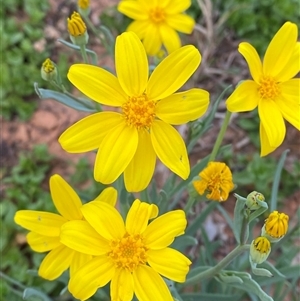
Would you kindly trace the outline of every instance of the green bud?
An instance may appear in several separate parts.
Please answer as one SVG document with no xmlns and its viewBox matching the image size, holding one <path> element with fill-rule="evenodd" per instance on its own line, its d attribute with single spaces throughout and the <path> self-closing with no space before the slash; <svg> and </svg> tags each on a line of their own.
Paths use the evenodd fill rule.
<svg viewBox="0 0 300 301">
<path fill-rule="evenodd" d="M 58 76 L 56 65 L 48 58 L 43 62 L 41 69 L 41 77 L 46 81 L 56 81 Z"/>
<path fill-rule="evenodd" d="M 250 210 L 256 210 L 262 207 L 265 207 L 265 200 L 264 196 L 261 193 L 254 191 L 247 196 L 246 205 Z"/>
</svg>

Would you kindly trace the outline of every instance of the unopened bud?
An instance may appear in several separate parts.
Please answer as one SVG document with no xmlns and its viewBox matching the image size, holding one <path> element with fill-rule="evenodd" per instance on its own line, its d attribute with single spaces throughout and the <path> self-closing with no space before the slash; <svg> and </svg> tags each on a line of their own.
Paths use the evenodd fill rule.
<svg viewBox="0 0 300 301">
<path fill-rule="evenodd" d="M 67 19 L 68 25 L 67 25 L 70 36 L 70 38 L 74 45 L 82 46 L 87 44 L 89 36 L 88 35 L 86 26 L 79 13 L 74 11 L 70 18 Z"/>
<path fill-rule="evenodd" d="M 262 207 L 264 207 L 265 200 L 264 196 L 261 193 L 254 191 L 247 196 L 246 205 L 250 210 L 256 210 Z"/>
<path fill-rule="evenodd" d="M 57 73 L 57 69 L 54 63 L 48 58 L 43 62 L 41 69 L 41 77 L 46 81 L 54 81 L 56 80 L 58 75 Z"/>
<path fill-rule="evenodd" d="M 268 257 L 271 251 L 271 244 L 269 240 L 265 237 L 261 237 L 261 236 L 253 240 L 250 246 L 250 257 L 253 263 L 256 264 L 260 264 L 265 261 Z"/>
</svg>

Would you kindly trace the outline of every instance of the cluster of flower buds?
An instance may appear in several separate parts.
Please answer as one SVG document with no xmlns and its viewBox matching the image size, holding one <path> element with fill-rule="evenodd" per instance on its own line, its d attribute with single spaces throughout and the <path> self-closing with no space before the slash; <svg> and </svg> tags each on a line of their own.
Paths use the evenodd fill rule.
<svg viewBox="0 0 300 301">
<path fill-rule="evenodd" d="M 289 216 L 284 213 L 279 213 L 278 211 L 274 211 L 269 214 L 268 218 L 266 219 L 261 231 L 261 235 L 252 241 L 250 248 L 250 258 L 253 264 L 259 264 L 265 261 L 268 257 L 271 251 L 271 244 L 279 241 L 284 237 L 288 230 L 288 226 Z M 259 193 L 255 191 L 248 195 L 246 205 L 250 210 L 255 210 L 261 207 L 259 203 L 264 201 L 264 196 Z"/>
</svg>

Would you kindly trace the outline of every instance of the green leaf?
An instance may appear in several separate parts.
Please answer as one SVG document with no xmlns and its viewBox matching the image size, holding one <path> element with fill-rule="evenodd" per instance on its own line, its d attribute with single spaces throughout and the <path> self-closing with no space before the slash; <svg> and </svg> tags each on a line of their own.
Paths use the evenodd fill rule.
<svg viewBox="0 0 300 301">
<path fill-rule="evenodd" d="M 63 104 L 72 108 L 80 111 L 91 112 L 95 112 L 97 111 L 94 104 L 91 102 L 85 99 L 78 99 L 74 97 L 71 97 L 65 94 L 55 91 L 46 89 L 42 89 L 38 88 L 38 84 L 36 83 L 35 82 L 34 87 L 36 92 L 41 99 L 46 99 L 51 98 Z"/>
<path fill-rule="evenodd" d="M 270 206 L 270 212 L 273 212 L 277 207 L 277 199 L 279 186 L 280 182 L 281 174 L 284 164 L 286 157 L 289 151 L 290 150 L 285 150 L 282 154 L 279 160 L 276 170 L 272 187 L 271 199 Z"/>
<path fill-rule="evenodd" d="M 246 242 L 247 239 L 249 235 L 249 230 L 248 221 L 246 220 L 246 216 L 245 207 L 246 199 L 236 194 L 233 195 L 237 198 L 234 210 L 233 230 L 236 241 L 240 244 Z M 244 234 L 242 233 L 244 230 Z"/>
<path fill-rule="evenodd" d="M 229 284 L 227 284 L 237 288 L 238 288 L 247 292 L 251 294 L 253 294 L 257 295 L 260 300 L 263 301 L 274 301 L 272 297 L 271 297 L 265 293 L 257 282 L 251 278 L 250 274 L 248 274 L 244 276 L 241 275 L 242 281 L 243 279 L 243 284 L 233 283 Z"/>
<path fill-rule="evenodd" d="M 29 298 L 33 297 L 37 297 L 40 299 L 38 300 L 46 301 L 50 301 L 53 300 L 48 297 L 48 296 L 41 292 L 33 288 L 26 288 L 23 293 L 23 299 L 25 300 L 29 300 Z"/>
</svg>

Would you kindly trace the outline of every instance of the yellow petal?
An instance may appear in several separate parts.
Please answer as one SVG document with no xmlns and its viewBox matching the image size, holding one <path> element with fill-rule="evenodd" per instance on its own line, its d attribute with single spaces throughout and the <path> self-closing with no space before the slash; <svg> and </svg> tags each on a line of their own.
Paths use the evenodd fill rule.
<svg viewBox="0 0 300 301">
<path fill-rule="evenodd" d="M 107 187 L 109 188 L 106 188 L 100 193 L 101 194 L 92 201 L 96 202 L 94 201 L 104 202 L 113 206 L 115 206 L 115 205 L 117 201 L 117 197 L 118 193 L 116 189 L 112 187 Z"/>
<path fill-rule="evenodd" d="M 86 300 L 96 293 L 97 289 L 107 284 L 112 278 L 114 276 L 115 270 L 113 262 L 105 255 L 103 256 L 98 256 L 92 259 L 75 273 L 70 279 L 68 286 L 69 290 L 76 299 L 82 300 Z"/>
<path fill-rule="evenodd" d="M 159 274 L 149 267 L 144 265 L 139 265 L 133 272 L 134 287 L 136 296 L 138 300 L 145 301 L 173 301 L 173 299 L 168 288 L 166 284 Z"/>
<path fill-rule="evenodd" d="M 67 247 L 63 245 L 62 245 L 58 247 L 49 252 L 43 260 L 39 268 L 38 272 L 39 276 L 48 280 L 53 280 L 59 277 L 64 271 L 68 269 L 75 253 L 75 251 L 70 249 Z"/>
<path fill-rule="evenodd" d="M 142 43 L 136 34 L 132 32 L 126 32 L 117 37 L 116 42 L 115 55 L 116 71 L 120 84 L 125 92 L 130 96 L 138 96 L 142 94 L 145 90 L 148 79 L 148 62 L 146 53 Z"/>
<path fill-rule="evenodd" d="M 258 92 L 258 87 L 259 87 L 257 83 L 251 80 L 247 80 L 239 84 L 234 91 L 229 97 L 226 101 L 226 105 L 228 110 L 231 112 L 241 112 L 250 111 L 254 110 L 257 106 L 260 98 Z"/>
<path fill-rule="evenodd" d="M 31 248 L 36 252 L 44 252 L 49 251 L 61 245 L 59 238 L 60 237 L 52 237 L 43 235 L 33 232 L 29 232 L 26 237 L 27 239 L 27 241 Z"/>
<path fill-rule="evenodd" d="M 275 77 L 285 68 L 290 59 L 293 54 L 296 44 L 298 36 L 298 29 L 296 24 L 290 22 L 286 22 L 277 32 L 271 41 L 266 51 L 265 56 L 263 62 L 263 71 L 265 75 L 269 75 Z"/>
<path fill-rule="evenodd" d="M 122 269 L 118 269 L 112 279 L 110 287 L 110 292 L 111 300 L 131 301 L 133 297 L 134 291 L 133 277 L 129 271 Z"/>
<path fill-rule="evenodd" d="M 167 15 L 166 19 L 166 23 L 172 28 L 180 32 L 188 34 L 191 34 L 193 30 L 195 23 L 194 19 L 189 16 L 185 14 L 175 14 L 173 15 Z"/>
<path fill-rule="evenodd" d="M 127 167 L 124 172 L 124 179 L 126 190 L 130 192 L 137 192 L 142 190 L 146 188 L 150 182 L 154 172 L 156 160 L 156 155 L 153 148 L 149 133 L 146 131 L 139 131 L 138 146 L 135 154 L 133 158 Z"/>
<path fill-rule="evenodd" d="M 105 254 L 109 251 L 109 242 L 99 235 L 91 225 L 86 221 L 71 221 L 64 224 L 61 229 L 60 241 L 62 243 L 70 248 L 82 253 L 97 256 Z"/>
<path fill-rule="evenodd" d="M 156 55 L 161 48 L 162 44 L 162 40 L 160 34 L 158 26 L 152 23 L 148 23 L 147 29 L 144 36 L 143 40 L 143 44 L 145 48 L 146 53 L 151 56 L 152 56 Z"/>
<path fill-rule="evenodd" d="M 89 223 L 100 235 L 106 239 L 111 240 L 118 239 L 122 238 L 125 233 L 125 228 L 123 220 L 121 216 L 117 210 L 112 206 L 103 202 L 102 203 L 98 202 L 91 202 L 84 205 L 81 210 L 82 210 L 84 216 Z"/>
<path fill-rule="evenodd" d="M 144 233 L 145 241 L 146 246 L 150 249 L 160 249 L 165 248 L 173 242 L 176 237 L 183 234 L 187 224 L 187 222 L 184 211 L 180 210 L 175 210 L 164 214 L 160 216 L 151 222 L 146 229 Z"/>
<path fill-rule="evenodd" d="M 147 20 L 137 20 L 139 21 L 134 21 L 131 23 L 129 25 L 126 30 L 126 31 L 130 32 L 131 31 L 135 33 L 141 40 L 145 37 L 147 30 L 147 29 L 149 25 L 149 21 Z"/>
<path fill-rule="evenodd" d="M 68 74 L 68 78 L 74 86 L 80 90 L 85 95 L 99 103 L 111 106 L 118 107 L 122 105 L 127 99 L 127 96 L 122 89 L 117 78 L 112 74 L 104 69 L 95 66 L 83 64 L 75 64 L 70 67 Z"/>
<path fill-rule="evenodd" d="M 148 19 L 148 16 L 144 9 L 144 6 L 138 1 L 121 1 L 117 7 L 118 11 L 130 18 L 132 19 L 139 20 L 143 20 Z"/>
<path fill-rule="evenodd" d="M 278 106 L 274 101 L 270 100 L 266 100 L 262 99 L 258 106 L 258 111 L 261 122 L 264 129 L 268 138 L 269 143 L 271 147 L 276 148 L 281 145 L 284 139 L 286 131 L 284 120 L 281 112 Z"/>
<path fill-rule="evenodd" d="M 277 147 L 272 147 L 269 142 L 268 138 L 264 129 L 262 125 L 262 123 L 260 123 L 260 132 L 261 150 L 261 157 L 265 156 L 274 151 Z"/>
<path fill-rule="evenodd" d="M 16 212 L 14 219 L 15 223 L 21 226 L 26 229 L 37 233 L 46 236 L 55 237 L 59 236 L 61 227 L 67 220 L 63 217 L 57 214 L 47 212 L 28 210 L 20 210 Z"/>
<path fill-rule="evenodd" d="M 183 140 L 179 133 L 170 125 L 160 120 L 156 120 L 153 124 L 151 130 L 151 138 L 153 147 L 159 159 L 172 171 L 184 179 L 188 177 L 190 172 L 190 168 L 189 161 L 185 145 Z"/>
<path fill-rule="evenodd" d="M 282 96 L 277 99 L 276 98 L 276 103 L 278 106 L 284 118 L 296 128 L 300 130 L 300 78 L 296 78 L 280 84 L 279 86 L 281 91 L 281 95 Z"/>
<path fill-rule="evenodd" d="M 195 47 L 191 45 L 187 45 L 173 52 L 162 61 L 155 69 L 151 75 L 148 83 L 147 90 L 147 94 L 150 99 L 154 100 L 158 100 L 166 97 L 172 94 L 185 84 L 185 83 L 191 76 L 198 67 L 201 60 L 201 56 L 199 52 Z"/>
<path fill-rule="evenodd" d="M 191 6 L 191 1 L 189 0 L 171 0 L 173 1 L 169 1 L 169 2 L 165 9 L 168 15 L 169 14 L 177 14 L 186 10 Z"/>
<path fill-rule="evenodd" d="M 90 255 L 84 254 L 79 252 L 75 252 L 73 258 L 73 259 L 70 265 L 70 277 L 72 278 L 73 276 L 77 271 L 78 270 L 89 262 L 93 257 Z"/>
<path fill-rule="evenodd" d="M 246 42 L 243 42 L 239 44 L 239 46 L 238 51 L 242 54 L 245 59 L 247 63 L 252 77 L 257 84 L 259 84 L 260 80 L 263 75 L 262 68 L 262 64 L 259 56 L 255 48 L 250 44 Z"/>
<path fill-rule="evenodd" d="M 280 82 L 284 82 L 289 80 L 298 74 L 300 70 L 300 42 L 297 42 L 294 51 L 290 59 L 287 63 L 285 67 L 277 76 L 277 80 Z"/>
<path fill-rule="evenodd" d="M 136 199 L 129 210 L 129 211 L 127 215 L 126 222 L 125 226 L 128 233 L 134 235 L 143 233 L 147 227 L 150 218 L 153 218 L 153 215 L 157 216 L 158 212 L 158 208 L 156 205 L 152 204 L 151 205 L 145 202 L 141 202 L 140 200 Z"/>
<path fill-rule="evenodd" d="M 120 124 L 112 129 L 103 141 L 97 154 L 94 167 L 94 176 L 95 180 L 105 184 L 109 184 L 115 181 L 125 169 L 128 165 L 132 159 L 136 151 L 138 144 L 138 134 L 136 128 L 127 126 L 124 121 Z"/>
<path fill-rule="evenodd" d="M 170 248 L 166 248 L 161 250 L 149 250 L 147 253 L 148 259 L 147 261 L 152 268 L 157 272 L 163 276 L 177 282 L 185 282 L 187 273 L 188 273 L 191 262 L 188 258 L 178 251 Z"/>
<path fill-rule="evenodd" d="M 83 218 L 80 208 L 82 205 L 80 198 L 70 185 L 59 175 L 55 173 L 50 179 L 50 190 L 53 202 L 56 208 L 60 214 L 68 220 L 78 219 L 78 220 Z"/>
<path fill-rule="evenodd" d="M 169 26 L 165 24 L 161 24 L 159 27 L 159 30 L 163 45 L 164 45 L 168 53 L 170 53 L 180 48 L 181 44 L 181 42 L 178 34 L 174 29 Z"/>
<path fill-rule="evenodd" d="M 85 152 L 93 150 L 98 149 L 103 139 L 107 134 L 110 131 L 122 121 L 122 115 L 118 113 L 114 112 L 100 112 L 88 116 L 82 119 L 67 129 L 59 138 L 59 142 L 64 150 L 71 153 L 78 153 Z"/>
<path fill-rule="evenodd" d="M 187 91 L 174 94 L 157 102 L 156 109 L 156 115 L 165 122 L 167 123 L 176 125 L 183 124 L 196 119 L 202 116 L 206 111 L 208 107 L 209 103 L 209 94 L 207 91 L 200 89 L 192 89 Z"/>
</svg>

